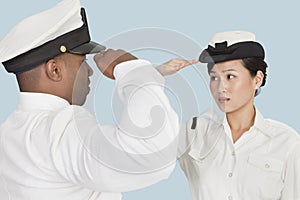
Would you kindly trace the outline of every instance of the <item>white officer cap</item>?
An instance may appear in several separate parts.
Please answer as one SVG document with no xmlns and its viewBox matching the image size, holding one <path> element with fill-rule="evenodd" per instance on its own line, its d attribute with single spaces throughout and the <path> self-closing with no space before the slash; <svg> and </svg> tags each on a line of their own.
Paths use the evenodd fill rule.
<svg viewBox="0 0 300 200">
<path fill-rule="evenodd" d="M 199 61 L 203 63 L 214 63 L 226 61 L 230 60 L 239 59 L 250 57 L 259 57 L 264 59 L 265 55 L 262 45 L 255 40 L 255 36 L 253 33 L 245 31 L 230 31 L 228 32 L 222 32 L 215 34 L 212 38 L 209 43 L 208 48 L 204 49 L 199 57 Z"/>
<path fill-rule="evenodd" d="M 88 27 L 85 11 L 80 5 L 80 0 L 63 0 L 53 8 L 29 17 L 25 19 L 15 26 L 5 37 L 0 43 L 0 60 L 8 72 L 12 72 L 17 74 L 31 69 L 65 52 L 84 55 L 91 53 L 98 53 L 106 48 L 94 42 L 90 41 L 90 37 Z"/>
</svg>

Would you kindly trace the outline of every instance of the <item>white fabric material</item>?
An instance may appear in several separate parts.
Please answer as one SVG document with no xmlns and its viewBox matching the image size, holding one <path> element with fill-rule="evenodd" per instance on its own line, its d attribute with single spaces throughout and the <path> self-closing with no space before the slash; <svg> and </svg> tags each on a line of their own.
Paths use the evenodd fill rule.
<svg viewBox="0 0 300 200">
<path fill-rule="evenodd" d="M 209 43 L 209 45 L 213 46 L 214 48 L 216 43 L 221 43 L 227 41 L 228 46 L 241 42 L 255 41 L 255 36 L 253 33 L 245 31 L 229 31 L 227 32 L 220 32 L 215 34 L 211 39 Z"/>
<path fill-rule="evenodd" d="M 182 130 L 183 138 L 179 141 L 185 141 L 180 150 L 181 154 L 185 151 L 184 147 L 189 148 L 179 159 L 181 167 L 188 179 L 192 194 L 193 200 L 214 200 L 218 199 L 239 200 L 293 200 L 300 199 L 300 138 L 299 134 L 284 124 L 272 120 L 266 119 L 257 111 L 254 125 L 238 139 L 236 143 L 233 142 L 229 126 L 226 119 L 223 121 L 209 115 L 205 117 L 199 117 L 197 121 L 197 128 L 193 131 L 191 127 L 192 122 L 183 125 Z M 189 146 L 186 144 L 193 144 Z"/>
<path fill-rule="evenodd" d="M 168 177 L 174 168 L 177 153 L 169 154 L 160 153 L 160 151 L 173 141 L 177 147 L 176 139 L 179 129 L 177 115 L 172 109 L 163 91 L 164 80 L 149 62 L 141 60 L 127 62 L 117 66 L 115 72 L 118 90 L 122 97 L 125 108 L 132 107 L 134 102 L 136 108 L 130 108 L 130 114 L 135 117 L 144 117 L 148 113 L 149 104 L 162 106 L 165 113 L 165 123 L 158 133 L 149 139 L 133 137 L 124 132 L 118 127 L 110 125 L 100 125 L 92 115 L 82 107 L 69 105 L 65 100 L 53 95 L 37 93 L 21 93 L 19 105 L 16 111 L 10 115 L 6 121 L 0 126 L 0 168 L 1 172 L 0 187 L 0 194 L 1 200 L 107 200 L 121 200 L 121 192 L 137 189 L 148 186 Z M 158 162 L 162 163 L 166 160 L 170 161 L 162 166 L 154 165 Z M 146 92 L 150 91 L 152 95 L 148 96 Z M 136 97 L 132 102 L 130 97 Z M 157 98 L 159 96 L 159 101 L 152 100 Z M 153 153 L 152 157 L 147 154 Z M 128 120 L 126 113 L 124 117 Z M 140 110 L 144 111 L 141 115 Z"/>
<path fill-rule="evenodd" d="M 12 29 L 0 42 L 0 62 L 6 61 L 24 53 L 28 51 L 44 44 L 66 33 L 76 29 L 82 26 L 83 24 L 82 18 L 80 12 L 81 7 L 79 0 L 64 0 L 52 8 L 45 11 L 29 17 L 23 20 Z"/>
</svg>

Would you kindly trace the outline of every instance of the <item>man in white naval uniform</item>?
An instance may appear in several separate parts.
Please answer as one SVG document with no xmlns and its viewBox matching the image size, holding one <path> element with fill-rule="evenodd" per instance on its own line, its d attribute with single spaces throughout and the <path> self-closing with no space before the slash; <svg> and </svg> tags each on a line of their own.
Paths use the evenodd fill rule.
<svg viewBox="0 0 300 200">
<path fill-rule="evenodd" d="M 0 200 L 114 200 L 121 199 L 121 192 L 133 190 L 148 186 L 168 177 L 174 168 L 176 156 L 178 125 L 177 117 L 164 93 L 164 79 L 152 66 L 148 61 L 138 59 L 132 55 L 122 50 L 110 50 L 104 51 L 104 47 L 90 40 L 85 12 L 81 7 L 79 0 L 64 0 L 53 8 L 28 18 L 19 23 L 0 43 L 0 60 L 7 71 L 16 74 L 20 90 L 20 95 L 18 107 L 0 127 Z M 116 80 L 117 91 L 125 106 L 119 126 L 107 125 L 100 125 L 96 120 L 87 110 L 80 106 L 84 103 L 89 90 L 89 77 L 94 73 L 85 60 L 85 54 L 97 53 L 94 59 L 98 67 L 106 76 Z"/>
</svg>

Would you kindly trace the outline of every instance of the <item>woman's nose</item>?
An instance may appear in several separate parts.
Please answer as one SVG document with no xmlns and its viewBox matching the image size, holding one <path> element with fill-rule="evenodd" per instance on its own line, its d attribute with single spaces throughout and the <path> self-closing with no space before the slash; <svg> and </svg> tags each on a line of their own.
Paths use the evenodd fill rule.
<svg viewBox="0 0 300 200">
<path fill-rule="evenodd" d="M 223 93 L 227 91 L 227 84 L 226 80 L 222 79 L 224 80 L 221 79 L 218 86 L 218 91 L 219 93 Z"/>
</svg>

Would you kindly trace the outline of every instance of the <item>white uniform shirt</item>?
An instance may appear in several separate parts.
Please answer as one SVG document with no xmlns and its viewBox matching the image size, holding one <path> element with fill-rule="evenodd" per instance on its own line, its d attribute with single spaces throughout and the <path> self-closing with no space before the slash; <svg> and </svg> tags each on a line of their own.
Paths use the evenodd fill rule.
<svg viewBox="0 0 300 200">
<path fill-rule="evenodd" d="M 189 182 L 192 194 L 193 200 L 289 200 L 300 200 L 300 135 L 286 125 L 276 121 L 262 118 L 263 117 L 257 109 L 254 125 L 246 132 L 234 143 L 233 142 L 230 129 L 225 116 L 225 120 L 219 120 L 214 113 L 210 112 L 206 115 L 192 120 L 183 126 L 181 131 L 184 136 L 181 140 L 180 151 L 181 156 L 179 160 L 182 169 L 186 175 Z"/>
<path fill-rule="evenodd" d="M 122 198 L 120 192 L 132 190 L 148 186 L 168 177 L 173 170 L 176 159 L 176 135 L 179 129 L 177 115 L 172 109 L 163 91 L 164 80 L 148 61 L 136 60 L 119 64 L 115 69 L 116 84 L 120 96 L 125 106 L 120 126 L 100 126 L 94 117 L 83 107 L 70 105 L 65 100 L 53 95 L 37 93 L 21 93 L 18 107 L 0 127 L 0 168 L 1 172 L 0 187 L 0 200 L 118 200 Z M 164 120 L 159 127 L 148 126 L 154 122 L 156 118 Z M 153 108 L 160 116 L 153 115 Z"/>
</svg>

